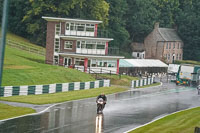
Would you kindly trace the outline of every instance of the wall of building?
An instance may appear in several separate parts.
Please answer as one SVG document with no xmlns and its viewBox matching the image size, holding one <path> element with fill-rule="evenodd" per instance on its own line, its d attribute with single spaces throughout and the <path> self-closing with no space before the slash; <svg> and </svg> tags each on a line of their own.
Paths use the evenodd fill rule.
<svg viewBox="0 0 200 133">
<path fill-rule="evenodd" d="M 54 22 L 48 21 L 47 24 L 47 29 L 46 44 L 46 58 L 45 60 L 46 64 L 53 64 L 54 49 L 54 45 L 55 31 L 55 24 L 59 22 Z"/>
<path fill-rule="evenodd" d="M 164 40 L 160 34 L 158 30 L 159 26 L 159 23 L 156 23 L 154 27 L 154 30 L 144 39 L 145 51 L 146 49 L 145 58 L 148 59 L 155 59 L 157 57 L 156 53 L 156 49 L 157 41 L 164 41 Z"/>
<path fill-rule="evenodd" d="M 174 55 L 174 60 L 182 60 L 183 55 L 183 42 L 179 41 L 175 41 L 177 42 L 165 42 L 164 44 L 164 48 L 163 55 L 165 59 L 166 62 L 169 63 L 173 63 L 173 53 Z M 169 56 L 170 53 L 170 59 L 168 58 Z M 175 47 L 173 47 L 174 45 L 175 43 Z M 171 46 L 170 48 L 169 46 L 170 44 Z M 182 46 L 180 46 L 181 44 Z M 167 46 L 168 45 L 168 48 Z"/>
<path fill-rule="evenodd" d="M 60 39 L 60 52 L 71 52 L 75 53 L 76 51 L 76 40 L 66 40 Z M 72 49 L 64 49 L 65 40 L 66 41 L 72 41 L 73 42 Z"/>
</svg>

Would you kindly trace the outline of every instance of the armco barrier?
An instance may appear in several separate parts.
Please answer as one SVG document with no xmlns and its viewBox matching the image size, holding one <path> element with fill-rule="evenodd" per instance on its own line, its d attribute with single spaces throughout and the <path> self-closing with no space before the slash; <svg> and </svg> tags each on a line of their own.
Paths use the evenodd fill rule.
<svg viewBox="0 0 200 133">
<path fill-rule="evenodd" d="M 131 83 L 131 88 L 134 88 L 147 85 L 153 84 L 154 80 L 155 82 L 155 77 L 150 77 L 152 78 L 143 78 L 139 80 L 133 80 Z"/>
<path fill-rule="evenodd" d="M 20 95 L 35 95 L 42 94 L 53 93 L 62 92 L 78 90 L 90 89 L 94 88 L 105 87 L 109 87 L 110 85 L 110 80 L 96 80 L 98 81 L 86 82 L 80 82 L 66 83 L 58 84 L 40 85 L 22 86 L 10 86 L 0 87 L 0 97 L 4 97 Z"/>
</svg>

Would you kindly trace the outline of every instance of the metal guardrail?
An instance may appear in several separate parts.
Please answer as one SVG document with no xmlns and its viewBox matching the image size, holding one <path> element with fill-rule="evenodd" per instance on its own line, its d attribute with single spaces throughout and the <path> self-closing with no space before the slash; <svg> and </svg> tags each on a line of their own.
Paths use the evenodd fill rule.
<svg viewBox="0 0 200 133">
<path fill-rule="evenodd" d="M 13 41 L 14 40 L 6 40 L 6 44 L 12 47 L 20 49 L 28 52 L 33 53 L 40 55 L 45 56 L 45 50 L 43 49 L 38 49 L 33 47 L 22 45 L 21 43 Z"/>
</svg>

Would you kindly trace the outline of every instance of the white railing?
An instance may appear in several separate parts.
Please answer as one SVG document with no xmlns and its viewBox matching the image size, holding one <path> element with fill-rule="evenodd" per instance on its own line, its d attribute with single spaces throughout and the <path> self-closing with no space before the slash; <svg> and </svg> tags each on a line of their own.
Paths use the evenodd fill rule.
<svg viewBox="0 0 200 133">
<path fill-rule="evenodd" d="M 22 42 L 18 42 L 11 40 L 6 40 L 6 44 L 12 47 L 20 49 L 28 52 L 33 53 L 40 55 L 45 56 L 45 52 L 46 54 L 45 49 L 32 47 L 31 46 L 27 46 L 29 45 L 23 42 L 22 44 Z"/>
</svg>

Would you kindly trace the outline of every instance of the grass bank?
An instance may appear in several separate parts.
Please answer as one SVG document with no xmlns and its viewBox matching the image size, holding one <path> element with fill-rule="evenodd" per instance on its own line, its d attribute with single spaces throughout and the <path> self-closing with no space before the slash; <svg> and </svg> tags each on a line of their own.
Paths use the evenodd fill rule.
<svg viewBox="0 0 200 133">
<path fill-rule="evenodd" d="M 6 119 L 19 116 L 32 113 L 35 113 L 35 110 L 28 108 L 20 107 L 16 107 L 5 104 L 0 103 L 0 120 Z"/>
<path fill-rule="evenodd" d="M 194 129 L 196 126 L 200 127 L 200 116 L 199 111 L 200 113 L 200 107 L 199 107 L 197 108 L 196 108 L 184 111 L 174 114 L 170 115 L 166 117 L 156 121 L 143 127 L 142 127 L 130 132 L 131 133 L 194 133 Z"/>
<path fill-rule="evenodd" d="M 0 100 L 8 101 L 13 102 L 29 103 L 32 104 L 45 104 L 56 103 L 68 101 L 81 99 L 93 97 L 96 97 L 103 92 L 106 94 L 110 94 L 120 92 L 126 91 L 127 90 L 126 88 L 112 87 L 100 87 L 102 88 L 97 88 L 93 89 L 85 90 L 72 91 L 64 92 L 49 94 L 36 95 L 20 96 L 5 97 L 1 97 Z"/>
<path fill-rule="evenodd" d="M 98 75 L 98 78 L 102 78 L 109 79 L 111 80 L 111 84 L 116 85 L 126 86 L 130 86 L 131 85 L 131 81 L 133 80 L 137 80 L 140 78 L 134 77 L 133 77 L 125 75 L 121 75 L 121 77 L 118 76 L 120 75 L 113 75 L 105 74 L 102 74 Z M 95 76 L 94 74 L 93 76 Z"/>
<path fill-rule="evenodd" d="M 200 62 L 199 61 L 187 60 L 176 60 L 175 63 L 178 64 L 189 64 L 200 65 Z"/>
<path fill-rule="evenodd" d="M 34 54 L 29 53 L 25 51 L 13 48 L 6 46 L 5 56 L 3 72 L 3 78 L 2 85 L 4 86 L 8 86 L 29 85 L 34 85 L 45 84 L 58 83 L 75 82 L 79 82 L 94 81 L 95 79 L 90 75 L 73 69 L 50 65 L 45 64 L 45 57 Z"/>
</svg>

